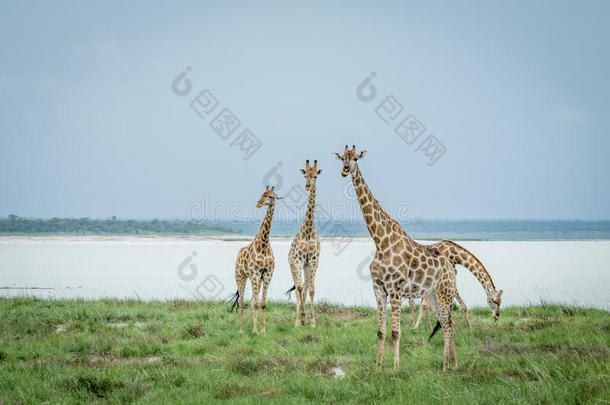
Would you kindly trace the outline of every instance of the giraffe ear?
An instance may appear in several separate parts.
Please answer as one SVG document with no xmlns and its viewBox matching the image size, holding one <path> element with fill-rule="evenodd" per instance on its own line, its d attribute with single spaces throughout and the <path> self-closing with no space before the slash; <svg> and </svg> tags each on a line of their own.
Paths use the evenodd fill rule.
<svg viewBox="0 0 610 405">
<path fill-rule="evenodd" d="M 317 173 L 318 175 L 322 173 L 322 170 L 321 169 L 317 171 Z"/>
<path fill-rule="evenodd" d="M 357 158 L 360 159 L 364 158 L 367 152 L 367 150 L 363 150 L 358 154 Z"/>
<path fill-rule="evenodd" d="M 304 169 L 300 169 L 300 171 L 302 174 L 306 174 L 306 171 Z"/>
<path fill-rule="evenodd" d="M 333 155 L 337 160 L 342 160 L 343 158 L 343 156 L 338 153 L 334 152 Z"/>
<path fill-rule="evenodd" d="M 502 296 L 503 290 L 499 290 L 498 295 L 500 298 Z"/>
<path fill-rule="evenodd" d="M 276 196 L 276 198 L 275 196 L 276 200 L 280 200 L 284 198 L 280 196 Z"/>
</svg>

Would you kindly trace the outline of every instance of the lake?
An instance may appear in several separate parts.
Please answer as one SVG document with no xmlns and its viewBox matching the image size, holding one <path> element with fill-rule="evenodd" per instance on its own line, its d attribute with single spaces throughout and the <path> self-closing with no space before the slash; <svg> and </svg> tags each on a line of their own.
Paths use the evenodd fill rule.
<svg viewBox="0 0 610 405">
<path fill-rule="evenodd" d="M 138 298 L 146 300 L 187 299 L 226 299 L 235 292 L 234 265 L 238 249 L 249 241 L 229 241 L 210 239 L 110 237 L 6 237 L 0 240 L 0 296 L 31 296 L 49 298 Z M 523 305 L 536 304 L 542 301 L 606 309 L 610 310 L 610 241 L 459 241 L 484 263 L 498 288 L 504 289 L 503 305 Z M 375 306 L 368 266 L 375 247 L 369 238 L 345 239 L 323 239 L 320 263 L 316 279 L 316 300 L 347 305 Z M 267 299 L 277 301 L 286 301 L 285 291 L 293 285 L 287 259 L 290 239 L 276 238 L 271 241 L 277 263 Z M 458 289 L 469 307 L 486 305 L 485 294 L 475 278 L 466 269 L 458 267 Z M 245 299 L 250 299 L 249 284 Z"/>
</svg>

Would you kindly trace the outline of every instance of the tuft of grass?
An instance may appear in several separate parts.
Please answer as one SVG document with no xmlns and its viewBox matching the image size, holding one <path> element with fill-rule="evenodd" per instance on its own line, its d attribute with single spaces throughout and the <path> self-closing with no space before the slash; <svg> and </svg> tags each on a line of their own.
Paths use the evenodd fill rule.
<svg viewBox="0 0 610 405">
<path fill-rule="evenodd" d="M 30 298 L 0 299 L 0 403 L 71 403 L 96 402 L 125 403 L 212 403 L 223 401 L 242 403 L 331 403 L 346 402 L 369 403 L 610 403 L 608 380 L 610 368 L 610 315 L 606 311 L 549 304 L 535 306 L 503 308 L 501 320 L 494 322 L 488 309 L 475 307 L 470 313 L 473 329 L 467 328 L 460 310 L 454 313 L 456 350 L 460 368 L 457 372 L 442 372 L 443 341 L 440 332 L 428 342 L 429 331 L 424 325 L 414 331 L 407 313 L 403 315 L 400 348 L 400 368 L 393 370 L 391 337 L 387 338 L 383 367 L 379 370 L 375 365 L 377 338 L 377 315 L 375 309 L 337 306 L 322 302 L 316 305 L 318 327 L 294 327 L 294 304 L 267 303 L 267 335 L 251 335 L 251 317 L 246 317 L 245 334 L 238 333 L 239 315 L 228 313 L 226 303 L 177 300 L 164 302 L 131 300 L 66 300 L 48 301 Z"/>
</svg>

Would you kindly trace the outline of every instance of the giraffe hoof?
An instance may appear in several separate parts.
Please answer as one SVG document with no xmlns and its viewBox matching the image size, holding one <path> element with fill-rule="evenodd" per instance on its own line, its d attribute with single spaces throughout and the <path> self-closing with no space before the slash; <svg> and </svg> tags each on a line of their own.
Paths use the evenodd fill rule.
<svg viewBox="0 0 610 405">
<path fill-rule="evenodd" d="M 245 333 L 244 332 L 243 329 L 240 329 L 239 332 L 241 334 Z"/>
</svg>

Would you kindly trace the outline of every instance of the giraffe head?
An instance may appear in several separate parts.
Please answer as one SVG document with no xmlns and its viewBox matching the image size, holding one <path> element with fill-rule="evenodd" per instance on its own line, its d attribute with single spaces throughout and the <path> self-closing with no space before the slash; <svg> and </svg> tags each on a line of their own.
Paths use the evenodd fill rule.
<svg viewBox="0 0 610 405">
<path fill-rule="evenodd" d="M 363 150 L 359 153 L 357 153 L 355 145 L 353 145 L 351 151 L 346 144 L 343 155 L 338 153 L 334 153 L 335 159 L 343 161 L 343 166 L 341 174 L 344 178 L 350 174 L 353 174 L 355 169 L 357 165 L 356 163 L 358 159 L 363 159 L 366 153 L 366 150 Z"/>
<path fill-rule="evenodd" d="M 500 313 L 501 297 L 504 290 L 497 290 L 492 286 L 486 286 L 485 291 L 487 295 L 487 300 L 489 308 L 493 311 L 493 316 L 496 321 L 499 319 Z"/>
<path fill-rule="evenodd" d="M 275 201 L 282 198 L 275 194 L 274 189 L 275 186 L 269 188 L 269 186 L 266 186 L 266 189 L 260 198 L 256 205 L 257 209 L 263 206 L 264 205 L 271 206 L 275 204 Z"/>
<path fill-rule="evenodd" d="M 310 167 L 309 160 L 306 160 L 306 164 L 305 169 L 301 169 L 301 172 L 304 176 L 306 180 L 305 190 L 309 190 L 311 186 L 315 184 L 317 177 L 323 171 L 317 169 L 317 160 L 314 160 L 314 165 Z"/>
</svg>

